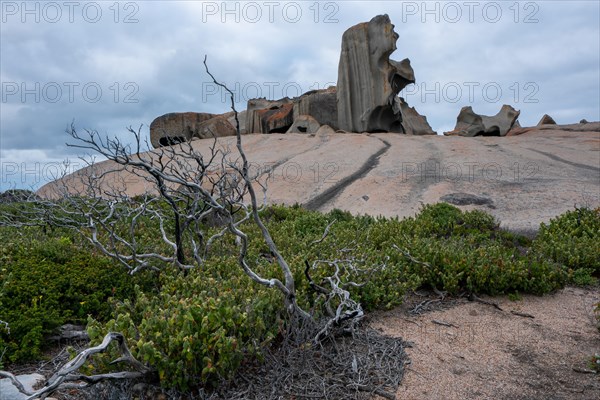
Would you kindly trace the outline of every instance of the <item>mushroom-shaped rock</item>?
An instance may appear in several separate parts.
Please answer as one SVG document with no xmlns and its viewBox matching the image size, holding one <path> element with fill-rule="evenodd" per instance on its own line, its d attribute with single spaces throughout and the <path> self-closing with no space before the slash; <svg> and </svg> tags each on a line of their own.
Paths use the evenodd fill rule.
<svg viewBox="0 0 600 400">
<path fill-rule="evenodd" d="M 294 107 L 294 121 L 301 115 L 310 115 L 321 125 L 328 125 L 337 129 L 338 124 L 337 101 L 337 92 L 336 87 L 332 86 L 327 89 L 310 91 L 304 94 L 298 98 Z"/>
<path fill-rule="evenodd" d="M 358 24 L 350 28 L 343 34 L 341 52 L 338 70 L 337 97 L 338 128 L 349 132 L 402 132 L 400 105 L 397 95 L 408 84 L 415 82 L 414 72 L 408 59 L 398 62 L 389 59 L 390 54 L 395 50 L 398 37 L 388 15 L 378 15 L 368 22 Z"/>
<path fill-rule="evenodd" d="M 150 125 L 150 139 L 151 143 L 154 148 L 175 144 L 191 140 L 193 137 L 197 136 L 197 129 L 199 124 L 216 116 L 215 114 L 190 112 L 185 112 L 181 113 L 169 113 L 155 118 Z"/>
<path fill-rule="evenodd" d="M 319 123 L 316 119 L 309 115 L 299 115 L 294 121 L 292 125 L 286 133 L 316 133 L 320 127 Z"/>
<path fill-rule="evenodd" d="M 457 118 L 457 122 L 454 131 L 444 132 L 444 135 L 453 136 L 465 136 L 469 137 L 478 136 L 505 136 L 514 125 L 520 113 L 521 112 L 508 105 L 503 105 L 500 111 L 494 116 L 484 116 L 475 113 L 470 106 L 462 108 Z"/>
</svg>

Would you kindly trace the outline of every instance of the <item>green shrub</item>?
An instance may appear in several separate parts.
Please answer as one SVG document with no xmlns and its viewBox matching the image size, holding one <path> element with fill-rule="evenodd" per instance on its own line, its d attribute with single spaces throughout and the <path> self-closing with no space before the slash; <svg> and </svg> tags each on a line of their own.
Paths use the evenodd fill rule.
<svg viewBox="0 0 600 400">
<path fill-rule="evenodd" d="M 137 288 L 135 298 L 116 304 L 116 318 L 103 325 L 91 319 L 87 329 L 93 344 L 99 343 L 108 331 L 124 332 L 133 355 L 157 369 L 162 386 L 188 390 L 200 386 L 214 386 L 224 379 L 230 378 L 244 360 L 258 356 L 261 348 L 269 343 L 278 333 L 280 328 L 279 313 L 281 309 L 281 297 L 278 292 L 258 285 L 237 270 L 236 259 L 224 260 L 215 259 L 206 264 L 204 268 L 194 269 L 187 274 L 170 272 L 164 272 L 161 277 L 161 292 L 155 295 L 148 295 Z M 111 354 L 103 359 L 108 362 Z"/>
<path fill-rule="evenodd" d="M 555 218 L 551 219 L 549 225 L 541 224 L 539 234 L 532 244 L 533 250 L 544 256 L 562 264 L 567 268 L 572 270 L 585 269 L 592 270 L 596 275 L 600 274 L 600 209 L 592 210 L 585 208 L 579 208 L 565 213 Z M 581 277 L 586 272 L 581 272 L 573 277 Z"/>
<path fill-rule="evenodd" d="M 113 262 L 73 243 L 72 238 L 68 236 L 46 237 L 39 229 L 31 228 L 18 229 L 2 227 L 0 231 L 0 239 L 3 245 L 0 251 L 0 319 L 9 323 L 10 332 L 0 328 L 0 354 L 4 353 L 5 361 L 13 362 L 39 359 L 47 342 L 45 338 L 63 323 L 85 323 L 88 315 L 93 315 L 102 320 L 108 320 L 112 311 L 106 300 L 112 296 L 124 298 L 133 294 L 134 282 L 124 269 Z M 150 285 L 150 280 L 141 276 L 134 279 L 146 282 L 146 286 Z"/>
</svg>

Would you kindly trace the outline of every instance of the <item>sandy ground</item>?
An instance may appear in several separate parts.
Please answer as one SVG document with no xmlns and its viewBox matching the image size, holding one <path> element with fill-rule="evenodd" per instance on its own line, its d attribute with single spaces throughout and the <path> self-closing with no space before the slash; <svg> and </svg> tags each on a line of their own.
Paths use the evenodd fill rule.
<svg viewBox="0 0 600 400">
<path fill-rule="evenodd" d="M 576 371 L 588 369 L 588 362 L 593 353 L 600 353 L 600 335 L 593 317 L 594 304 L 600 302 L 600 288 L 586 289 L 568 287 L 553 294 L 539 297 L 527 295 L 514 302 L 505 297 L 484 298 L 498 304 L 503 311 L 489 305 L 465 299 L 447 300 L 441 303 L 433 303 L 434 310 L 424 312 L 420 315 L 410 315 L 409 310 L 428 298 L 412 295 L 400 308 L 370 316 L 372 326 L 386 334 L 401 337 L 413 345 L 406 350 L 412 360 L 396 395 L 398 399 L 600 399 L 600 376 Z M 512 311 L 530 315 L 531 317 L 515 315 Z M 432 321 L 450 325 L 441 325 Z"/>
</svg>

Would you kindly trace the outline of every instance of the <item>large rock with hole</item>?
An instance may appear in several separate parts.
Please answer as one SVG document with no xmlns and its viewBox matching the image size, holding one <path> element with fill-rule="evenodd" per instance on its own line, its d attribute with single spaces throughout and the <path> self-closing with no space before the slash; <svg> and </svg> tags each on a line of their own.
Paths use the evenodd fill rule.
<svg viewBox="0 0 600 400">
<path fill-rule="evenodd" d="M 293 123 L 289 130 L 285 133 L 305 133 L 312 134 L 316 133 L 319 129 L 321 125 L 319 123 L 316 119 L 309 115 L 301 115 L 295 118 Z"/>
<path fill-rule="evenodd" d="M 517 120 L 520 112 L 509 105 L 503 105 L 500 111 L 494 116 L 487 116 L 476 114 L 470 106 L 462 108 L 457 118 L 457 122 L 454 131 L 444 132 L 444 135 L 451 136 L 464 136 L 468 137 L 481 136 L 506 136 Z"/>
<path fill-rule="evenodd" d="M 185 112 L 181 113 L 169 113 L 161 116 L 154 119 L 150 125 L 150 138 L 152 146 L 156 148 L 183 142 L 191 140 L 196 135 L 198 127 L 201 123 L 216 116 L 215 114 L 190 112 Z"/>
<path fill-rule="evenodd" d="M 337 101 L 337 88 L 332 86 L 327 89 L 310 91 L 304 94 L 297 99 L 294 108 L 294 120 L 297 120 L 298 117 L 302 115 L 309 115 L 315 119 L 320 125 L 328 125 L 337 130 L 338 124 Z"/>
<path fill-rule="evenodd" d="M 284 133 L 290 128 L 293 123 L 293 111 L 294 105 L 292 100 L 286 97 L 282 99 L 273 101 L 262 98 L 249 100 L 246 112 L 246 129 L 248 133 Z"/>
<path fill-rule="evenodd" d="M 350 28 L 343 34 L 341 52 L 338 70 L 337 99 L 338 128 L 350 132 L 403 132 L 401 121 L 400 101 L 397 95 L 407 85 L 415 82 L 414 72 L 408 59 L 398 62 L 389 59 L 390 54 L 395 50 L 398 37 L 388 15 L 378 15 L 368 22 L 358 24 Z"/>
<path fill-rule="evenodd" d="M 401 111 L 402 117 L 402 124 L 405 134 L 412 135 L 436 135 L 437 133 L 433 131 L 427 120 L 425 116 L 420 115 L 414 107 L 409 107 L 409 105 L 405 102 L 403 98 L 400 98 Z"/>
</svg>

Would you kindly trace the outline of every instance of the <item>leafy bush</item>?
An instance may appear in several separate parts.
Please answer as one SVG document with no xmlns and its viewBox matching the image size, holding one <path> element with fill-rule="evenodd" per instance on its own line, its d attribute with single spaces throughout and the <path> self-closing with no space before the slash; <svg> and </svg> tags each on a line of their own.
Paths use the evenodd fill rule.
<svg viewBox="0 0 600 400">
<path fill-rule="evenodd" d="M 534 251 L 563 265 L 571 270 L 571 274 L 580 269 L 591 269 L 596 275 L 600 275 L 600 209 L 593 210 L 585 208 L 579 208 L 565 213 L 555 218 L 551 219 L 549 225 L 541 224 L 539 233 L 532 246 Z M 580 271 L 576 277 L 586 273 Z"/>
<path fill-rule="evenodd" d="M 108 331 L 124 332 L 134 356 L 156 368 L 163 386 L 187 390 L 202 385 L 215 385 L 223 379 L 230 378 L 244 360 L 258 355 L 261 348 L 273 340 L 280 328 L 279 314 L 281 299 L 278 292 L 256 284 L 237 270 L 236 259 L 213 260 L 204 268 L 191 270 L 189 274 L 166 272 L 161 275 L 161 292 L 150 296 L 137 288 L 135 299 L 116 303 L 116 318 L 103 325 L 91 319 L 87 329 L 93 343 L 99 343 Z M 113 354 L 109 354 L 103 360 L 103 367 Z"/>
<path fill-rule="evenodd" d="M 18 229 L 3 227 L 0 230 L 0 240 L 3 244 L 0 250 L 0 319 L 9 323 L 10 333 L 5 329 L 0 329 L 0 353 L 10 362 L 30 360 L 40 358 L 46 342 L 44 338 L 53 332 L 55 328 L 65 323 L 85 323 L 88 315 L 93 315 L 102 320 L 108 320 L 112 311 L 106 300 L 112 296 L 124 298 L 133 294 L 134 282 L 120 266 L 116 266 L 111 260 L 93 253 L 73 243 L 72 238 L 55 231 L 56 237 L 47 237 L 41 230 L 33 228 Z M 151 281 L 148 276 L 140 277 L 134 278 L 149 287 Z"/>
</svg>

